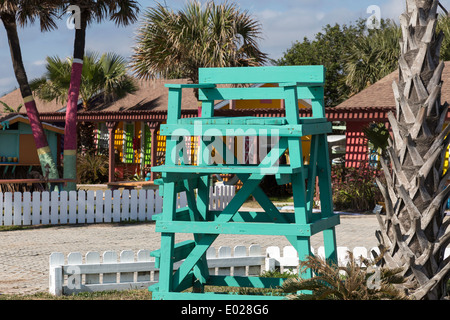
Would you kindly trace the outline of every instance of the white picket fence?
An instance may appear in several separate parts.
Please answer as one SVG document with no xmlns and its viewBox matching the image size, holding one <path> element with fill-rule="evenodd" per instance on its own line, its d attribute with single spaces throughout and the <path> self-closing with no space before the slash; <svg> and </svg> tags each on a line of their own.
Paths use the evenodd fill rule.
<svg viewBox="0 0 450 320">
<path fill-rule="evenodd" d="M 67 258 L 61 253 L 57 252 L 50 254 L 49 265 L 49 292 L 55 295 L 111 290 L 140 289 L 146 288 L 158 282 L 158 270 L 155 266 L 154 258 L 150 258 L 150 250 L 138 250 L 136 257 L 133 251 L 125 250 L 118 255 L 115 251 L 107 251 L 102 254 L 95 252 L 88 252 L 83 259 L 82 255 L 76 252 L 68 254 Z M 244 246 L 228 247 L 221 247 L 217 250 L 213 247 L 209 248 L 206 255 L 210 275 L 258 276 L 263 272 L 277 269 L 283 272 L 289 271 L 298 272 L 299 258 L 296 250 L 290 245 L 281 249 L 275 246 L 268 247 L 264 253 L 259 245 L 252 245 L 248 249 Z M 371 251 L 374 250 L 378 252 L 378 248 L 367 249 L 363 247 L 356 247 L 352 250 L 355 258 L 372 258 Z M 349 249 L 345 247 L 337 247 L 339 264 L 343 265 L 347 263 Z M 313 247 L 311 252 L 324 258 L 324 247 L 319 247 L 316 252 Z M 174 267 L 178 268 L 181 262 L 177 262 Z"/>
<path fill-rule="evenodd" d="M 13 192 L 0 193 L 0 226 L 8 226 L 60 224 L 74 224 L 116 222 L 132 220 L 141 221 L 150 221 L 153 214 L 162 213 L 162 198 L 157 190 L 127 190 L 119 191 L 103 190 L 47 192 Z M 210 195 L 210 209 L 222 209 L 233 197 L 235 193 L 235 187 L 220 185 L 211 188 Z M 183 191 L 178 197 L 178 207 L 183 207 L 187 205 L 186 196 Z"/>
</svg>

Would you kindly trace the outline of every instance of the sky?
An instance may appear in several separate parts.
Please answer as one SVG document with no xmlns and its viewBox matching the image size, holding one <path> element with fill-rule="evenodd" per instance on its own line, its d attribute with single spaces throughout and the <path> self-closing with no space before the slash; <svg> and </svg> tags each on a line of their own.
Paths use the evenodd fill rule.
<svg viewBox="0 0 450 320">
<path fill-rule="evenodd" d="M 404 11 L 406 0 L 242 0 L 235 0 L 242 10 L 246 11 L 261 23 L 262 29 L 262 38 L 259 43 L 261 50 L 269 55 L 273 59 L 279 59 L 297 41 L 301 41 L 306 37 L 311 39 L 328 24 L 351 24 L 360 18 L 367 19 L 376 12 L 369 10 L 372 6 L 378 6 L 381 18 L 392 19 L 398 23 L 398 17 Z M 73 50 L 74 30 L 70 30 L 66 23 L 68 16 L 63 16 L 57 30 L 41 34 L 38 24 L 19 29 L 19 34 L 24 62 L 29 81 L 40 76 L 45 72 L 45 60 L 47 56 L 67 57 L 72 55 Z M 127 27 L 116 27 L 112 22 L 105 22 L 91 25 L 87 31 L 86 50 L 101 52 L 115 52 L 129 58 L 135 43 L 136 29 L 140 26 L 139 22 Z M 5 29 L 0 25 L 0 96 L 18 87 L 13 71 Z M 187 0 L 159 0 L 174 10 L 182 8 Z M 157 4 L 154 0 L 139 1 L 141 17 L 146 9 Z M 450 9 L 450 0 L 441 1 L 445 8 Z M 203 4 L 207 0 L 200 0 Z M 222 1 L 216 0 L 216 4 Z"/>
</svg>

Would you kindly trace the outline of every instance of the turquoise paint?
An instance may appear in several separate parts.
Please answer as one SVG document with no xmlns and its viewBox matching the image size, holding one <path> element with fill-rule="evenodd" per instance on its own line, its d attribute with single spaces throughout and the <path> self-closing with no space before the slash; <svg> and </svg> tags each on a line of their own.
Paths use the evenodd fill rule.
<svg viewBox="0 0 450 320">
<path fill-rule="evenodd" d="M 268 288 L 281 284 L 282 279 L 265 279 L 257 277 L 227 277 L 210 275 L 206 266 L 205 253 L 220 234 L 251 235 L 281 235 L 287 238 L 297 251 L 301 261 L 310 255 L 310 236 L 323 232 L 326 259 L 330 261 L 336 261 L 336 245 L 335 226 L 339 224 L 339 216 L 332 215 L 331 182 L 326 134 L 332 130 L 325 117 L 323 102 L 323 90 L 325 69 L 321 66 L 296 66 L 289 67 L 233 68 L 215 68 L 199 69 L 200 85 L 169 85 L 169 95 L 167 124 L 161 126 L 161 135 L 167 135 L 165 165 L 151 169 L 162 174 L 160 192 L 164 194 L 163 212 L 156 217 L 156 231 L 161 233 L 161 249 L 154 252 L 160 271 L 159 283 L 149 288 L 153 293 L 153 299 L 229 299 L 229 295 L 216 295 L 201 293 L 205 284 Z M 235 158 L 232 164 L 210 164 L 210 154 L 203 158 L 203 152 L 212 142 L 214 137 L 227 136 L 258 136 L 271 135 L 281 138 L 259 165 L 238 165 L 234 153 L 227 155 L 227 148 L 213 145 L 223 159 Z M 214 118 L 214 99 L 231 99 L 285 99 L 286 117 L 279 119 L 249 117 L 229 118 Z M 236 174 L 244 184 L 223 211 L 209 211 L 209 186 L 212 175 L 226 173 Z M 259 186 L 264 176 L 275 174 L 279 182 L 291 182 L 294 193 L 294 213 L 282 215 Z M 199 88 L 202 100 L 201 118 L 181 119 L 181 101 L 182 89 Z M 183 136 L 199 136 L 200 165 L 184 164 L 181 160 L 178 143 Z M 238 88 L 218 89 L 215 84 L 226 83 L 279 83 L 279 88 Z M 298 99 L 304 98 L 304 94 L 312 99 L 313 118 L 299 118 Z M 312 214 L 312 207 L 316 178 L 319 177 L 321 200 L 324 204 L 323 212 Z M 256 199 L 264 210 L 263 212 L 239 212 L 240 208 L 251 194 Z M 312 134 L 312 142 L 309 166 L 303 163 L 303 152 L 300 137 Z M 188 207 L 177 209 L 175 200 L 179 191 L 187 191 Z M 192 233 L 195 240 L 183 243 L 175 243 L 176 233 Z M 289 148 L 290 164 L 278 167 L 277 161 Z M 233 295 L 234 299 L 274 299 L 267 296 L 243 296 Z M 305 270 L 300 276 L 304 278 L 311 278 L 312 270 Z M 184 259 L 177 272 L 173 268 L 173 263 Z M 191 287 L 195 293 L 180 292 Z M 240 130 L 230 134 L 230 130 Z"/>
<path fill-rule="evenodd" d="M 19 157 L 20 144 L 19 143 L 21 134 L 32 134 L 32 131 L 30 125 L 21 122 L 17 122 L 11 125 L 10 124 L 10 129 L 4 127 L 4 130 L 0 130 L 0 157 L 2 156 Z M 48 142 L 50 148 L 52 153 L 53 160 L 56 164 L 57 158 L 57 136 L 58 134 L 50 130 L 44 129 Z M 29 152 L 37 152 L 35 148 L 35 150 L 29 150 Z M 18 129 L 12 129 L 11 127 L 16 128 Z"/>
</svg>

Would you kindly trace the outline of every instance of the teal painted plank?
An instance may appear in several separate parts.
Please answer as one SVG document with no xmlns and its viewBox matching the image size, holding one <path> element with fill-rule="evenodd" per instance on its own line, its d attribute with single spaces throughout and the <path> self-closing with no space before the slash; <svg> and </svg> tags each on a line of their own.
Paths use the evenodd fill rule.
<svg viewBox="0 0 450 320">
<path fill-rule="evenodd" d="M 207 234 L 209 233 L 195 230 L 190 230 L 189 233 L 199 234 L 202 233 L 203 235 L 197 242 L 196 246 L 184 262 L 175 273 L 173 277 L 173 283 L 181 283 L 183 280 L 197 263 L 200 258 L 203 257 L 207 250 L 218 236 L 218 234 Z M 242 187 L 236 194 L 227 206 L 222 212 L 222 214 L 216 219 L 217 223 L 225 223 L 231 220 L 234 215 L 246 200 L 253 190 L 260 182 L 264 175 L 254 174 L 246 181 Z M 167 223 L 170 224 L 175 224 L 180 223 L 185 226 L 188 224 L 185 222 L 172 222 L 171 219 L 161 221 L 157 221 L 157 227 Z M 278 148 L 273 148 L 269 154 L 278 152 Z M 208 222 L 191 222 L 190 224 L 206 223 Z M 171 232 L 178 232 L 177 229 Z M 166 233 L 164 230 L 162 233 Z"/>
<path fill-rule="evenodd" d="M 202 117 L 196 117 L 192 118 L 183 118 L 178 120 L 178 124 L 185 125 L 205 125 L 230 124 L 263 125 L 287 125 L 287 120 L 283 117 L 212 117 L 208 118 Z M 328 122 L 326 118 L 301 117 L 299 120 L 299 124 L 309 125 L 314 124 L 322 124 Z"/>
<path fill-rule="evenodd" d="M 169 124 L 161 125 L 160 130 L 160 136 L 202 136 L 207 137 L 230 136 L 268 136 L 291 137 L 300 137 L 315 134 L 331 133 L 332 130 L 330 122 L 324 122 L 312 124 L 284 125 L 262 125 L 259 127 L 255 125 L 250 126 L 236 125 L 204 125 L 200 122 L 192 124 L 183 124 L 182 126 L 178 124 Z"/>
<path fill-rule="evenodd" d="M 305 136 L 323 134 L 331 133 L 332 131 L 332 126 L 331 122 L 327 122 L 325 123 L 321 123 L 313 124 L 303 125 L 302 132 Z"/>
<path fill-rule="evenodd" d="M 266 211 L 239 211 L 236 213 L 231 221 L 234 222 L 267 222 L 290 223 L 294 223 L 295 221 L 292 212 L 287 212 L 279 213 L 279 215 L 272 214 L 272 210 L 265 208 Z M 212 211 L 210 212 L 216 216 L 220 216 L 221 211 Z M 253 195 L 256 199 L 255 193 L 254 191 Z M 276 210 L 276 207 L 273 208 Z"/>
<path fill-rule="evenodd" d="M 186 277 L 188 277 L 192 269 L 196 266 L 198 262 L 205 254 L 207 250 L 215 240 L 218 235 L 204 234 L 200 239 L 196 240 L 196 245 L 191 252 L 186 258 L 184 262 L 180 265 L 178 269 L 173 275 L 172 279 L 174 284 L 181 284 Z M 199 233 L 194 231 L 189 233 Z M 172 288 L 173 291 L 176 288 Z"/>
<path fill-rule="evenodd" d="M 177 172 L 187 174 L 187 173 L 210 174 L 218 173 L 219 174 L 241 174 L 246 173 L 251 174 L 256 173 L 264 175 L 285 174 L 290 174 L 304 170 L 304 168 L 294 168 L 289 165 L 283 165 L 268 167 L 270 166 L 261 166 L 253 165 L 255 166 L 245 165 L 221 165 L 199 166 L 189 165 L 167 166 L 163 165 L 161 166 L 157 166 L 152 169 L 153 172 Z"/>
<path fill-rule="evenodd" d="M 306 202 L 306 175 L 302 172 L 291 175 L 292 186 L 294 205 L 294 210 L 297 223 L 306 224 L 310 222 L 310 213 L 307 209 Z M 301 167 L 304 165 L 303 158 L 302 143 L 299 139 L 289 138 L 288 141 L 291 165 Z M 291 155 L 300 155 L 298 156 L 293 156 Z"/>
<path fill-rule="evenodd" d="M 340 219 L 339 215 L 335 214 L 331 215 L 333 216 L 328 217 L 324 217 L 315 221 L 309 225 L 311 225 L 311 231 L 312 235 L 316 234 L 320 232 L 336 226 L 340 224 Z"/>
<path fill-rule="evenodd" d="M 306 192 L 307 211 L 311 213 L 313 208 L 314 202 L 314 196 L 316 188 L 317 167 L 318 147 L 319 142 L 316 135 L 311 136 L 310 152 L 310 156 L 309 163 L 310 163 L 309 170 L 307 175 L 307 188 Z"/>
<path fill-rule="evenodd" d="M 329 161 L 325 159 L 329 159 L 329 155 L 328 144 L 326 135 L 318 135 L 319 143 L 319 156 L 317 164 L 318 166 L 319 186 L 322 216 L 324 217 L 333 215 L 332 191 L 331 188 L 331 166 Z"/>
<path fill-rule="evenodd" d="M 273 296 L 251 295 L 224 294 L 222 293 L 196 293 L 182 292 L 184 293 L 176 292 L 164 293 L 158 292 L 152 292 L 152 300 L 259 300 L 282 300 L 287 298 L 280 296 Z"/>
<path fill-rule="evenodd" d="M 182 94 L 181 89 L 175 89 L 171 88 L 170 90 L 169 88 L 168 99 L 167 120 L 168 125 L 169 124 L 176 124 L 177 120 L 181 118 L 181 104 Z"/>
<path fill-rule="evenodd" d="M 205 125 L 230 125 L 228 124 L 237 125 L 264 125 L 268 124 L 275 125 L 283 125 L 287 122 L 285 118 L 263 117 L 219 117 L 205 118 L 184 118 L 179 120 L 178 123 L 183 125 L 186 124 L 196 125 L 200 124 Z"/>
<path fill-rule="evenodd" d="M 207 283 L 209 285 L 222 286 L 237 287 L 260 288 L 273 288 L 280 287 L 286 279 L 282 278 L 257 277 L 228 276 L 211 276 Z"/>
<path fill-rule="evenodd" d="M 297 91 L 295 87 L 285 87 L 284 89 L 286 97 L 285 100 L 285 110 L 286 118 L 288 121 L 288 123 L 292 125 L 299 124 L 299 117 L 298 98 Z"/>
<path fill-rule="evenodd" d="M 313 235 L 310 224 L 294 224 L 272 223 L 255 223 L 227 222 L 223 223 L 215 222 L 195 222 L 173 221 L 156 221 L 155 232 L 184 233 L 222 234 L 251 235 L 260 235 L 299 236 L 311 236 Z"/>
<path fill-rule="evenodd" d="M 161 233 L 161 255 L 159 260 L 160 262 L 159 288 L 161 292 L 167 292 L 171 291 L 173 280 L 172 282 L 173 266 L 173 260 L 172 258 L 174 253 L 175 235 L 172 233 Z M 175 183 L 168 183 L 164 185 L 163 202 L 163 207 L 162 218 L 167 221 L 173 220 L 176 210 L 175 187 Z"/>
<path fill-rule="evenodd" d="M 255 83 L 275 83 L 298 82 L 320 84 L 325 84 L 325 68 L 322 66 L 270 66 L 268 67 L 243 67 L 221 68 L 199 68 L 199 83 L 229 84 L 244 83 L 254 84 Z"/>
<path fill-rule="evenodd" d="M 340 223 L 339 215 L 332 215 L 334 216 L 319 219 L 310 224 L 288 223 L 278 222 L 274 223 L 266 222 L 220 222 L 214 221 L 210 222 L 174 221 L 157 221 L 155 231 L 160 232 L 189 233 L 220 234 L 241 234 L 264 235 L 278 235 L 311 236 L 320 232 L 334 227 Z M 244 214 L 240 214 L 235 216 L 237 221 L 241 221 L 250 216 Z M 232 216 L 229 221 L 234 221 Z M 259 221 L 261 218 L 255 220 Z"/>
<path fill-rule="evenodd" d="M 285 92 L 283 87 L 265 87 L 263 88 L 228 88 L 206 89 L 199 90 L 199 100 L 210 100 L 214 101 L 229 100 L 249 100 L 272 99 L 276 100 L 285 98 Z M 316 99 L 323 98 L 323 87 L 315 85 L 308 87 L 296 87 L 298 99 Z"/>
<path fill-rule="evenodd" d="M 338 264 L 337 255 L 337 251 L 336 234 L 335 227 L 333 227 L 323 231 L 324 247 L 325 255 L 325 259 L 330 263 Z"/>
<path fill-rule="evenodd" d="M 319 97 L 321 98 L 315 98 L 311 100 L 312 111 L 313 117 L 320 118 L 326 117 L 325 116 L 324 100 L 323 97 Z"/>
<path fill-rule="evenodd" d="M 191 88 L 214 88 L 217 86 L 214 84 L 165 84 L 165 87 L 170 88 L 180 89 Z"/>
<path fill-rule="evenodd" d="M 262 118 L 255 118 L 247 120 L 245 124 L 248 125 L 285 125 L 287 122 L 288 121 L 284 118 L 264 117 L 266 118 L 260 117 Z"/>
<path fill-rule="evenodd" d="M 179 261 L 186 258 L 186 257 L 192 250 L 195 246 L 195 242 L 192 240 L 188 240 L 176 244 L 174 245 L 173 254 L 173 260 L 174 262 Z M 159 261 L 161 257 L 161 249 L 156 250 L 152 251 L 150 255 L 155 258 L 155 267 L 159 269 Z M 156 266 L 156 260 L 158 260 L 158 266 Z"/>
<path fill-rule="evenodd" d="M 297 250 L 298 256 L 300 261 L 305 261 L 312 254 L 311 251 L 310 237 L 306 237 L 301 236 L 297 237 L 296 245 L 293 247 Z M 299 270 L 299 276 L 303 279 L 310 279 L 312 276 L 312 271 L 311 269 L 308 269 L 304 270 Z"/>
</svg>

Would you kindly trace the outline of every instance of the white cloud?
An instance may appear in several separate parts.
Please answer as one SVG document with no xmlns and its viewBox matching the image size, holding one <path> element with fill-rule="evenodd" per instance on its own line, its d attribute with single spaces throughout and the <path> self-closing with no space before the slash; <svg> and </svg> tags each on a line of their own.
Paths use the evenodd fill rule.
<svg viewBox="0 0 450 320">
<path fill-rule="evenodd" d="M 41 66 L 46 64 L 46 61 L 44 60 L 39 60 L 32 62 L 32 65 L 37 66 Z"/>
<path fill-rule="evenodd" d="M 259 12 L 254 12 L 254 16 L 261 22 L 263 30 L 263 39 L 260 43 L 263 51 L 269 54 L 271 58 L 276 59 L 281 58 L 284 53 L 290 48 L 295 41 L 302 41 L 305 37 L 312 39 L 316 33 L 320 32 L 324 26 L 328 24 L 333 25 L 336 23 L 343 24 L 347 24 L 356 20 L 361 14 L 346 8 L 337 8 L 328 12 L 324 11 L 319 8 L 313 9 L 295 8 L 286 11 L 276 10 L 271 10 L 267 9 Z"/>
<path fill-rule="evenodd" d="M 381 17 L 384 19 L 392 19 L 398 23 L 399 17 L 405 10 L 406 6 L 405 1 L 391 0 L 390 0 L 385 3 L 386 4 L 380 5 L 381 11 Z"/>
<path fill-rule="evenodd" d="M 3 78 L 0 78 L 0 87 L 11 87 L 15 85 L 16 83 L 16 79 L 12 77 L 7 77 Z"/>
</svg>

